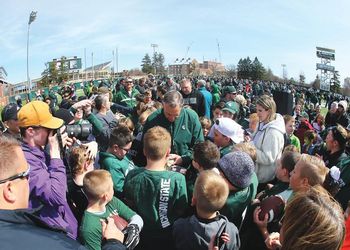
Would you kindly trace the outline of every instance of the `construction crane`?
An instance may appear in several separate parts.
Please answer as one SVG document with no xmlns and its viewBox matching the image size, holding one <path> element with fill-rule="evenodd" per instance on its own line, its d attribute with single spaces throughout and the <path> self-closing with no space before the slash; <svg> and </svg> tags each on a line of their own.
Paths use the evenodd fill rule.
<svg viewBox="0 0 350 250">
<path fill-rule="evenodd" d="M 186 59 L 188 55 L 190 49 L 193 43 L 192 41 L 189 46 L 187 48 L 186 53 L 184 58 Z"/>
<path fill-rule="evenodd" d="M 219 62 L 221 63 L 222 62 L 221 59 L 221 54 L 220 45 L 218 39 L 216 39 L 217 43 L 219 58 Z"/>
</svg>

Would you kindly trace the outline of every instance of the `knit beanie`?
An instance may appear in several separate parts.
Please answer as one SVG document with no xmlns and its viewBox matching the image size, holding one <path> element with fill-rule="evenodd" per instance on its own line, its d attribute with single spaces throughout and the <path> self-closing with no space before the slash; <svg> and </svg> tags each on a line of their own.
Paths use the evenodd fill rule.
<svg viewBox="0 0 350 250">
<path fill-rule="evenodd" d="M 250 156 L 246 152 L 236 151 L 235 152 L 229 153 L 225 155 L 219 160 L 218 165 L 218 169 L 223 173 L 225 177 L 233 186 L 238 188 L 243 189 L 247 187 L 251 184 L 251 180 L 254 170 L 254 163 Z"/>
<path fill-rule="evenodd" d="M 347 105 L 348 107 L 347 101 L 343 100 L 339 102 L 338 105 L 338 106 L 341 105 L 344 109 L 345 113 L 347 110 Z"/>
</svg>

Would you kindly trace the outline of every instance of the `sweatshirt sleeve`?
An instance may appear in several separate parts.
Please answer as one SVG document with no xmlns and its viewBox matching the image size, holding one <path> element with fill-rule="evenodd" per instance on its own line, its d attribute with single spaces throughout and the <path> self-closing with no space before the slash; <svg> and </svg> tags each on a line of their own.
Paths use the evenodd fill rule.
<svg viewBox="0 0 350 250">
<path fill-rule="evenodd" d="M 262 145 L 258 148 L 256 149 L 257 153 L 257 163 L 259 163 L 265 165 L 269 165 L 275 162 L 277 159 L 278 153 L 279 155 L 283 146 L 283 137 L 281 133 L 281 136 L 277 135 L 278 134 L 273 134 L 274 129 L 269 129 L 266 133 L 265 137 L 263 140 Z"/>
<path fill-rule="evenodd" d="M 27 160 L 31 167 L 30 176 L 29 182 L 31 190 L 31 196 L 34 196 L 41 200 L 40 202 L 53 206 L 64 205 L 66 202 L 67 180 L 66 179 L 65 167 L 61 159 L 50 159 L 50 166 L 45 167 L 45 163 L 33 160 L 32 158 Z"/>
</svg>

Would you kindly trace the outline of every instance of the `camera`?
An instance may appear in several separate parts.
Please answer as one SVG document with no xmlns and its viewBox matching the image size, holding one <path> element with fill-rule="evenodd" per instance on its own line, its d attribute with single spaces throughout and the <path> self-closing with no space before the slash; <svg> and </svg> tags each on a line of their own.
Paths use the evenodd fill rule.
<svg viewBox="0 0 350 250">
<path fill-rule="evenodd" d="M 90 124 L 79 124 L 77 125 L 66 125 L 66 131 L 69 137 L 74 137 L 82 141 L 87 140 L 88 136 L 92 133 L 92 125 Z"/>
</svg>

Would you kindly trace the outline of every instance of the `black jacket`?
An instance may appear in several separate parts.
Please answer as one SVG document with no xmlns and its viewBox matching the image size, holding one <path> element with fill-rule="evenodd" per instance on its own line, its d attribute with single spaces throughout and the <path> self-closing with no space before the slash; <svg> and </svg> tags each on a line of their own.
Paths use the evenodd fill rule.
<svg viewBox="0 0 350 250">
<path fill-rule="evenodd" d="M 86 248 L 78 242 L 66 236 L 66 232 L 60 229 L 51 227 L 43 222 L 34 214 L 36 210 L 0 210 L 0 249 L 13 250 L 21 249 L 32 250 L 48 249 L 52 250 L 77 249 L 82 249 L 86 250 Z M 104 250 L 122 250 L 127 249 L 118 240 L 110 240 L 101 248 Z"/>
<path fill-rule="evenodd" d="M 205 99 L 203 95 L 200 91 L 196 90 L 192 90 L 192 91 L 190 94 L 186 95 L 181 91 L 183 98 L 185 107 L 187 105 L 191 107 L 198 115 L 200 117 L 205 116 Z"/>
</svg>

